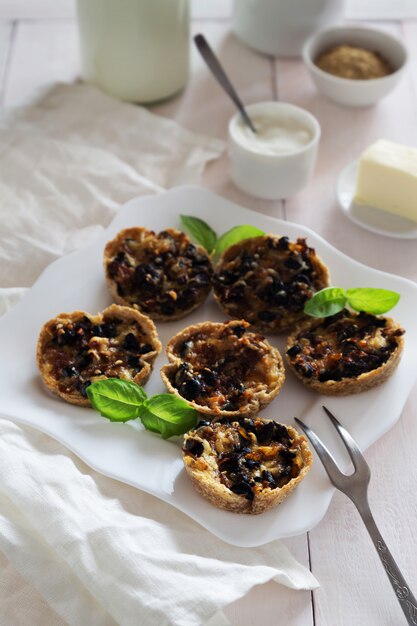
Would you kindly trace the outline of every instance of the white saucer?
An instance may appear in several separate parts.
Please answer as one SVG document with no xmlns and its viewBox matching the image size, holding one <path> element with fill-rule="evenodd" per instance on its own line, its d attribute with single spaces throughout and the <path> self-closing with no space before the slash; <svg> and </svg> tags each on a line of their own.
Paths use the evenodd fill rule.
<svg viewBox="0 0 417 626">
<path fill-rule="evenodd" d="M 353 200 L 355 189 L 358 165 L 358 161 L 352 161 L 340 174 L 337 183 L 337 197 L 339 205 L 343 212 L 351 221 L 372 232 L 395 238 L 413 239 L 417 237 L 417 223 L 376 208 L 369 206 L 356 204 Z"/>
</svg>

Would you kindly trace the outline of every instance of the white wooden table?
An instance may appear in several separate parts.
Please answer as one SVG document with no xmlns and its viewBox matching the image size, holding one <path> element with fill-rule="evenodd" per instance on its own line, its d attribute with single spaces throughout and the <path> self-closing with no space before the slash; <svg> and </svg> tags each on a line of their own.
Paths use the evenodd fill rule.
<svg viewBox="0 0 417 626">
<path fill-rule="evenodd" d="M 409 48 L 411 60 L 406 76 L 394 93 L 375 107 L 361 110 L 343 109 L 325 100 L 316 92 L 299 60 L 274 59 L 256 54 L 241 44 L 230 32 L 230 0 L 193 0 L 193 31 L 204 33 L 217 51 L 245 102 L 276 99 L 293 103 L 306 108 L 319 119 L 323 132 L 316 174 L 308 188 L 288 201 L 273 202 L 256 200 L 238 191 L 229 180 L 226 156 L 209 166 L 203 183 L 219 194 L 255 210 L 309 226 L 346 254 L 368 265 L 417 280 L 417 242 L 391 239 L 372 234 L 347 221 L 336 206 L 335 184 L 339 171 L 371 142 L 380 137 L 417 146 L 417 22 L 385 21 L 379 25 L 400 36 Z M 363 525 L 350 502 L 340 494 L 336 494 L 323 521 L 310 533 L 285 541 L 293 554 L 310 568 L 322 585 L 315 593 L 291 591 L 274 583 L 255 588 L 243 599 L 229 606 L 225 612 L 233 625 L 294 626 L 396 626 L 403 623 L 403 616 Z M 0 102 L 6 108 L 22 104 L 34 95 L 39 86 L 52 81 L 72 81 L 80 75 L 73 0 L 0 0 Z M 376 520 L 407 580 L 417 591 L 417 454 L 417 389 L 413 390 L 398 424 L 365 453 L 373 474 L 370 497 Z M 193 50 L 192 76 L 185 92 L 174 100 L 153 108 L 156 113 L 176 119 L 182 126 L 224 139 L 228 120 L 233 113 L 232 106 L 221 92 Z M 0 624 L 10 626 L 56 626 L 64 623 L 0 556 L 0 608 L 2 594 L 13 593 L 16 598 L 16 612 L 5 620 L 0 611 Z M 32 593 L 33 611 L 31 616 L 20 615 L 18 608 L 19 597 Z M 351 1 L 350 10 L 361 10 L 361 3 Z"/>
</svg>

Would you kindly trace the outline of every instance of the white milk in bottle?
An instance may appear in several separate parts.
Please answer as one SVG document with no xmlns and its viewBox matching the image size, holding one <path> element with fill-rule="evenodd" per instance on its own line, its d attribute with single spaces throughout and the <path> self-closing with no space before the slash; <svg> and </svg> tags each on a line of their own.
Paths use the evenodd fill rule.
<svg viewBox="0 0 417 626">
<path fill-rule="evenodd" d="M 183 88 L 188 78 L 189 60 L 189 0 L 77 0 L 78 17 L 79 23 L 83 79 L 95 85 L 107 93 L 126 101 L 142 103 L 152 102 L 172 96 Z"/>
</svg>

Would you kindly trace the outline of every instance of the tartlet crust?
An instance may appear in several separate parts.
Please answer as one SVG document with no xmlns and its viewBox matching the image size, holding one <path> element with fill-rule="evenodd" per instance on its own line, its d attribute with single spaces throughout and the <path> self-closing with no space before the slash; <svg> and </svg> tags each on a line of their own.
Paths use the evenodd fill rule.
<svg viewBox="0 0 417 626">
<path fill-rule="evenodd" d="M 244 496 L 235 493 L 220 481 L 219 474 L 213 467 L 213 463 L 207 462 L 208 456 L 205 450 L 202 457 L 195 458 L 183 449 L 183 460 L 187 474 L 198 493 L 217 507 L 234 513 L 247 514 L 260 514 L 278 505 L 292 492 L 308 473 L 312 465 L 313 457 L 308 445 L 306 438 L 289 425 L 283 425 L 287 430 L 292 442 L 291 447 L 299 450 L 299 459 L 301 466 L 298 475 L 293 478 L 286 484 L 281 487 L 274 488 L 264 487 L 256 492 L 252 501 L 247 500 Z M 194 430 L 185 436 L 185 442 L 188 437 L 193 437 Z M 274 420 L 261 420 L 267 423 Z"/>
<path fill-rule="evenodd" d="M 178 333 L 170 339 L 166 347 L 166 354 L 170 363 L 162 367 L 161 372 L 162 379 L 169 392 L 187 401 L 189 405 L 201 413 L 218 417 L 234 418 L 244 416 L 253 415 L 271 402 L 278 394 L 285 380 L 285 371 L 282 358 L 279 350 L 271 345 L 262 335 L 247 331 L 249 324 L 243 320 L 234 320 L 223 323 L 205 322 L 189 326 Z M 209 338 L 215 337 L 223 331 L 235 328 L 239 327 L 244 329 L 244 341 L 258 345 L 261 356 L 256 365 L 256 369 L 253 373 L 253 379 L 248 381 L 253 384 L 245 389 L 245 401 L 238 409 L 224 410 L 214 403 L 212 406 L 188 399 L 181 394 L 174 383 L 175 376 L 183 362 L 188 363 L 187 357 L 180 357 L 180 347 L 198 335 Z M 236 346 L 241 345 L 241 339 L 237 338 Z M 221 351 L 221 344 L 218 349 Z"/>
<path fill-rule="evenodd" d="M 329 269 L 312 247 L 307 246 L 305 239 L 300 238 L 295 241 L 290 241 L 287 237 L 273 234 L 267 234 L 262 236 L 245 239 L 227 248 L 220 257 L 214 268 L 213 284 L 214 288 L 214 298 L 222 310 L 230 317 L 236 319 L 241 317 L 245 319 L 256 329 L 267 334 L 274 334 L 282 332 L 293 327 L 305 317 L 303 310 L 304 303 L 316 292 L 330 285 Z M 264 301 L 255 291 L 259 285 L 267 287 L 275 281 L 279 280 L 291 273 L 291 269 L 287 267 L 277 257 L 274 262 L 270 260 L 262 262 L 262 256 L 266 259 L 268 255 L 279 257 L 286 254 L 290 255 L 292 250 L 294 254 L 299 253 L 299 257 L 306 267 L 301 266 L 300 271 L 294 270 L 294 277 L 302 274 L 311 273 L 311 279 L 309 287 L 299 288 L 309 296 L 300 300 L 299 306 L 292 306 L 293 311 L 286 304 L 269 303 Z M 253 284 L 250 289 L 246 289 L 244 299 L 235 302 L 228 297 L 230 286 L 235 286 L 245 277 L 240 274 L 238 279 L 226 286 L 222 285 L 219 278 L 223 272 L 227 272 L 239 258 L 246 253 L 251 255 L 258 254 L 261 249 L 261 266 L 247 271 L 246 275 Z M 275 319 L 267 320 L 259 320 L 259 314 L 264 316 L 268 314 L 276 314 Z M 288 250 L 278 248 L 280 240 L 287 240 Z M 275 245 L 275 253 L 271 246 Z M 290 279 L 294 283 L 298 281 Z"/>
<path fill-rule="evenodd" d="M 80 406 L 91 406 L 90 401 L 77 390 L 67 391 L 61 389 L 59 382 L 53 371 L 53 364 L 46 357 L 45 352 L 54 335 L 53 329 L 58 324 L 65 324 L 70 321 L 76 323 L 82 321 L 86 315 L 94 325 L 99 325 L 109 319 L 117 318 L 121 322 L 137 324 L 153 350 L 140 356 L 142 367 L 138 373 L 132 377 L 122 373 L 119 377 L 141 385 L 147 381 L 152 371 L 154 362 L 162 348 L 155 326 L 150 318 L 131 308 L 113 304 L 96 315 L 92 315 L 83 311 L 75 311 L 71 313 L 61 313 L 44 324 L 40 332 L 37 344 L 37 364 L 44 383 L 53 394 L 72 404 Z M 105 375 L 98 375 L 93 380 L 100 380 L 109 378 Z"/>
<path fill-rule="evenodd" d="M 145 227 L 132 227 L 121 230 L 114 239 L 108 241 L 105 247 L 103 262 L 107 287 L 114 301 L 124 306 L 132 307 L 147 315 L 156 321 L 172 321 L 180 319 L 199 307 L 206 299 L 211 289 L 211 281 L 212 269 L 211 262 L 206 250 L 201 246 L 193 244 L 186 234 L 173 228 L 166 228 L 164 232 L 170 236 L 183 248 L 190 246 L 194 248 L 196 255 L 207 258 L 207 284 L 200 286 L 193 291 L 193 297 L 187 297 L 188 306 L 175 310 L 175 305 L 179 293 L 189 287 L 188 283 L 174 285 L 174 288 L 167 288 L 166 295 L 173 291 L 170 302 L 174 308 L 173 312 L 169 314 L 145 304 L 139 287 L 133 296 L 125 297 L 119 293 L 119 284 L 111 274 L 111 264 L 123 249 L 126 240 L 135 240 L 139 246 L 146 246 L 147 250 L 153 250 L 153 258 L 160 256 L 161 246 L 157 239 L 158 235 Z"/>
<path fill-rule="evenodd" d="M 344 377 L 340 380 L 328 380 L 323 382 L 319 381 L 316 377 L 308 378 L 302 375 L 294 366 L 294 364 L 287 353 L 289 349 L 299 342 L 299 338 L 300 334 L 311 331 L 322 323 L 323 319 L 311 319 L 297 326 L 287 339 L 285 354 L 288 366 L 298 379 L 307 387 L 324 395 L 343 396 L 367 391 L 383 383 L 390 377 L 397 366 L 401 358 L 404 345 L 404 339 L 402 335 L 395 337 L 396 346 L 386 361 L 378 367 L 354 377 Z M 388 328 L 395 330 L 402 328 L 391 318 L 384 318 Z"/>
</svg>

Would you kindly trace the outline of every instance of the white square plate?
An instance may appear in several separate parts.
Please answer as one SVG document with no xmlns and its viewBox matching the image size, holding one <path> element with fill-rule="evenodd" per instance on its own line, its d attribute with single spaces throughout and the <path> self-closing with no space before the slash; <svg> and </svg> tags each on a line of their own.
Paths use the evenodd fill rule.
<svg viewBox="0 0 417 626">
<path fill-rule="evenodd" d="M 304 235 L 330 268 L 333 284 L 342 287 L 383 287 L 401 292 L 401 299 L 394 312 L 395 317 L 406 329 L 404 355 L 394 375 L 382 386 L 365 393 L 343 398 L 324 398 L 305 389 L 290 373 L 279 396 L 262 412 L 262 416 L 293 425 L 293 417 L 297 416 L 309 423 L 333 450 L 337 461 L 347 463 L 339 441 L 320 408 L 323 402 L 339 417 L 363 450 L 387 431 L 398 419 L 416 378 L 417 328 L 414 317 L 417 306 L 417 285 L 405 279 L 369 268 L 347 257 L 307 228 L 262 215 L 237 206 L 204 189 L 181 187 L 157 196 L 142 197 L 131 201 L 122 209 L 107 230 L 90 245 L 51 264 L 20 303 L 0 321 L 0 384 L 1 412 L 4 416 L 39 429 L 57 439 L 97 471 L 148 492 L 180 509 L 223 540 L 239 546 L 257 546 L 275 539 L 300 534 L 314 527 L 324 515 L 334 492 L 317 458 L 310 473 L 291 496 L 278 507 L 259 516 L 238 515 L 217 509 L 200 497 L 191 486 L 183 468 L 179 441 L 166 441 L 143 429 L 139 423 L 116 424 L 109 422 L 90 409 L 73 406 L 50 395 L 44 387 L 37 371 L 35 352 L 39 331 L 44 322 L 59 313 L 82 309 L 94 314 L 112 302 L 105 286 L 102 264 L 104 244 L 122 228 L 140 224 L 158 231 L 170 226 L 180 228 L 179 214 L 189 214 L 205 219 L 219 234 L 238 224 L 253 224 L 265 231 L 289 236 L 291 240 Z M 163 346 L 173 334 L 186 326 L 203 320 L 223 321 L 225 317 L 210 296 L 205 305 L 184 319 L 170 323 L 158 323 L 158 330 Z M 164 392 L 159 370 L 166 359 L 161 354 L 146 389 L 149 394 Z M 270 337 L 270 341 L 282 349 L 284 338 Z"/>
</svg>

